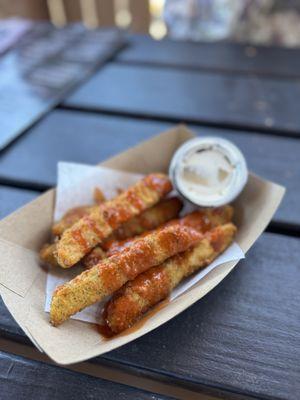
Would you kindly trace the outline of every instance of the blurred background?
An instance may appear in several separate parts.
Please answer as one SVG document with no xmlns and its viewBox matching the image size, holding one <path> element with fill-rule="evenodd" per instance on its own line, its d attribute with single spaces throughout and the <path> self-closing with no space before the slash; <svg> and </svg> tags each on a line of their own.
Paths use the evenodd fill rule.
<svg viewBox="0 0 300 400">
<path fill-rule="evenodd" d="M 0 19 L 17 16 L 32 19 L 44 19 L 52 21 L 56 26 L 60 27 L 75 21 L 83 21 L 85 26 L 92 29 L 102 26 L 116 26 L 120 28 L 147 34 L 158 40 L 168 36 L 177 39 L 202 40 L 227 40 L 267 45 L 273 44 L 291 47 L 300 46 L 300 0 L 295 0 L 0 0 Z"/>
<path fill-rule="evenodd" d="M 246 44 L 244 52 L 247 57 L 256 60 L 258 51 L 256 45 L 268 46 L 295 47 L 300 46 L 300 0 L 0 0 L 0 141 L 0 149 L 4 147 L 60 102 L 77 86 L 95 73 L 105 63 L 110 60 L 122 49 L 129 45 L 135 33 L 142 34 L 134 40 L 148 40 L 152 37 L 154 42 L 167 38 L 177 41 L 209 43 L 237 43 Z M 224 59 L 218 49 L 218 60 L 222 63 Z"/>
</svg>

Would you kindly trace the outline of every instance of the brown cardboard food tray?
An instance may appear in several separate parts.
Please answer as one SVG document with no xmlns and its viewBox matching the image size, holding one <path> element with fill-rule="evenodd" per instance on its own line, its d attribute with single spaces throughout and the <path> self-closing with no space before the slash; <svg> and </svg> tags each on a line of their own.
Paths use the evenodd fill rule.
<svg viewBox="0 0 300 400">
<path fill-rule="evenodd" d="M 59 364 L 69 364 L 79 362 L 102 354 L 123 345 L 160 326 L 200 299 L 222 281 L 235 266 L 237 262 L 223 264 L 212 271 L 193 287 L 179 297 L 160 308 L 159 312 L 151 314 L 139 328 L 107 340 L 101 337 L 94 325 L 74 320 L 69 320 L 56 329 L 49 324 L 49 315 L 44 311 L 46 278 L 47 273 L 39 263 L 38 252 L 42 244 L 47 241 L 52 222 L 55 196 L 55 189 L 47 192 L 0 222 L 0 293 L 7 307 L 17 322 L 36 346 Z M 238 228 L 236 240 L 243 251 L 247 252 L 269 223 L 280 203 L 285 191 L 283 187 L 250 174 L 246 187 L 235 203 L 236 213 L 235 217 Z M 159 171 L 167 172 L 172 155 L 183 142 L 193 137 L 193 133 L 180 125 L 109 159 L 100 165 L 131 172 L 146 173 Z"/>
</svg>

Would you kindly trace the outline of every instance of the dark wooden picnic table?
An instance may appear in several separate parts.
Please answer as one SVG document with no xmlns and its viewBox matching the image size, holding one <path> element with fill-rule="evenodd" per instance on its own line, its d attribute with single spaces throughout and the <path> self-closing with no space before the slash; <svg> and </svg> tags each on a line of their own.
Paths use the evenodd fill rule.
<svg viewBox="0 0 300 400">
<path fill-rule="evenodd" d="M 287 194 L 267 230 L 229 276 L 209 294 L 171 321 L 138 340 L 86 363 L 96 370 L 126 373 L 128 386 L 69 370 L 40 361 L 0 351 L 1 399 L 15 398 L 118 398 L 161 399 L 170 394 L 178 398 L 203 398 L 207 396 L 231 398 L 296 399 L 300 396 L 300 198 L 300 60 L 300 51 L 227 44 L 178 43 L 167 40 L 156 42 L 144 36 L 130 36 L 128 46 L 44 118 L 0 154 L 0 216 L 4 217 L 56 183 L 56 163 L 61 160 L 94 164 L 145 139 L 179 122 L 184 122 L 198 134 L 223 136 L 233 141 L 243 150 L 252 171 L 286 186 Z M 3 343 L 21 344 L 31 348 L 30 342 L 1 303 L 0 332 Z M 141 382 L 152 382 L 153 393 L 134 387 L 138 377 Z"/>
</svg>

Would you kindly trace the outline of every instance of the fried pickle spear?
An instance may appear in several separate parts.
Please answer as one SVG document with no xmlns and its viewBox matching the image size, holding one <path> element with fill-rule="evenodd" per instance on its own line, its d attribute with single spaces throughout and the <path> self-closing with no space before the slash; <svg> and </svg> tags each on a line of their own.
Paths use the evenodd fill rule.
<svg viewBox="0 0 300 400">
<path fill-rule="evenodd" d="M 80 206 L 72 208 L 65 213 L 61 220 L 56 223 L 52 226 L 52 234 L 57 237 L 58 237 L 67 229 L 82 218 L 83 216 L 88 214 L 95 206 L 90 206 L 86 205 L 84 206 Z M 39 254 L 41 260 L 45 263 L 55 267 L 59 266 L 56 259 L 55 255 L 56 247 L 56 242 L 54 243 L 46 243 L 42 248 Z"/>
<path fill-rule="evenodd" d="M 106 243 L 109 245 L 110 240 L 123 240 L 135 236 L 139 235 L 147 231 L 152 230 L 169 221 L 177 217 L 183 206 L 182 201 L 177 197 L 172 197 L 167 199 L 162 200 L 161 202 L 145 211 L 139 215 L 129 220 L 129 221 L 122 225 L 110 236 L 108 241 Z"/>
<path fill-rule="evenodd" d="M 69 268 L 78 262 L 98 244 L 102 242 L 115 230 L 121 226 L 125 222 L 149 208 L 158 203 L 161 198 L 171 191 L 172 185 L 170 181 L 166 175 L 157 173 L 148 175 L 131 187 L 112 200 L 100 205 L 88 215 L 85 216 L 63 233 L 60 240 L 58 241 L 55 255 L 59 265 L 64 268 Z"/>
<path fill-rule="evenodd" d="M 111 257 L 106 259 L 92 268 L 82 273 L 69 282 L 58 287 L 53 294 L 50 311 L 50 321 L 55 326 L 59 325 L 72 315 L 91 305 L 118 290 L 128 281 L 133 279 L 138 275 L 153 266 L 160 264 L 168 258 L 178 253 L 186 250 L 197 243 L 201 238 L 201 234 L 194 229 L 177 224 L 160 228 L 135 241 L 132 245 L 123 251 Z"/>
<path fill-rule="evenodd" d="M 182 207 L 182 203 L 180 199 L 176 197 L 172 197 L 161 201 L 161 202 L 125 223 L 118 229 L 110 235 L 108 239 L 101 244 L 101 247 L 97 246 L 87 255 L 83 258 L 81 264 L 86 268 L 90 268 L 108 256 L 105 250 L 107 250 L 118 241 L 118 242 L 139 235 L 143 233 L 157 228 L 168 221 L 177 217 Z"/>
<path fill-rule="evenodd" d="M 200 242 L 194 247 L 169 259 L 162 264 L 152 268 L 143 273 L 133 280 L 129 282 L 114 294 L 112 298 L 107 304 L 104 313 L 105 323 L 113 335 L 121 332 L 130 327 L 139 319 L 152 307 L 162 300 L 168 297 L 171 292 L 182 280 L 196 271 L 203 268 L 209 264 L 230 245 L 236 232 L 236 227 L 231 223 L 219 226 L 206 233 Z"/>
<path fill-rule="evenodd" d="M 82 267 L 89 268 L 95 265 L 103 259 L 106 258 L 106 251 L 115 240 L 124 240 L 130 237 L 136 236 L 148 230 L 152 230 L 172 219 L 177 217 L 182 207 L 182 203 L 180 199 L 176 197 L 172 197 L 161 201 L 161 202 L 125 223 L 118 229 L 110 235 L 106 241 L 99 246 L 97 246 L 81 260 Z M 56 248 L 56 244 L 48 244 L 43 246 L 42 250 L 40 252 L 40 258 L 45 262 L 53 266 L 58 266 L 56 259 L 54 255 Z"/>
<path fill-rule="evenodd" d="M 54 254 L 56 248 L 56 244 L 54 243 L 50 244 L 46 243 L 47 244 L 44 244 L 40 251 L 39 255 L 41 260 L 45 263 L 53 266 L 57 266 L 57 262 L 55 257 Z"/>
<path fill-rule="evenodd" d="M 231 221 L 233 216 L 233 207 L 228 205 L 213 209 L 204 209 L 195 211 L 189 214 L 182 218 L 169 221 L 166 225 L 179 224 L 191 227 L 202 233 L 204 233 L 213 228 Z M 116 241 L 112 241 L 107 244 L 106 249 L 106 258 L 121 251 L 125 248 L 131 245 L 131 244 L 136 238 L 132 237 L 126 240 Z"/>
</svg>

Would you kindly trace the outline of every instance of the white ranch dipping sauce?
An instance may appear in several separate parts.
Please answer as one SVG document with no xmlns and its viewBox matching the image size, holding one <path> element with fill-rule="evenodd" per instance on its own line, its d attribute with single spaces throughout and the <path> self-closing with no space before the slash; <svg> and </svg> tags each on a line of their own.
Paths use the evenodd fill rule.
<svg viewBox="0 0 300 400">
<path fill-rule="evenodd" d="M 248 173 L 245 159 L 239 149 L 232 143 L 222 138 L 208 137 L 204 137 L 191 140 L 185 143 L 178 149 L 174 155 L 170 165 L 170 175 L 175 187 L 186 199 L 199 206 L 212 207 L 220 206 L 228 203 L 235 199 L 242 190 L 247 181 Z"/>
</svg>

